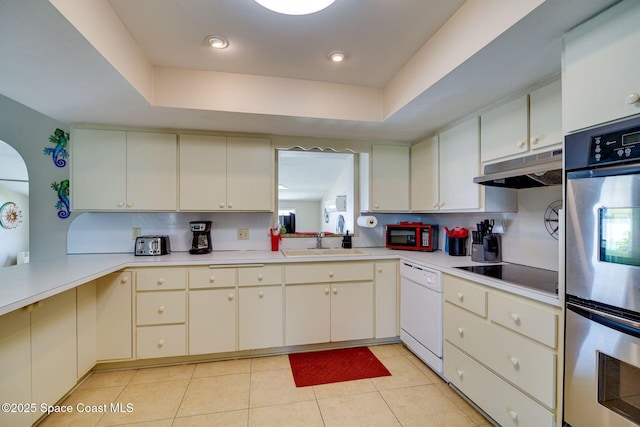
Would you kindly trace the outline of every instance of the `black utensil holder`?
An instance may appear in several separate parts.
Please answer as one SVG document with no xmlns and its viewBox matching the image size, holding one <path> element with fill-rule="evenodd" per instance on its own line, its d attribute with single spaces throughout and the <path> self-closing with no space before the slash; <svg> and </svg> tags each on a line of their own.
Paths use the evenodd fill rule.
<svg viewBox="0 0 640 427">
<path fill-rule="evenodd" d="M 448 237 L 448 241 L 449 255 L 454 256 L 467 256 L 467 237 L 462 238 L 458 237 Z"/>
</svg>

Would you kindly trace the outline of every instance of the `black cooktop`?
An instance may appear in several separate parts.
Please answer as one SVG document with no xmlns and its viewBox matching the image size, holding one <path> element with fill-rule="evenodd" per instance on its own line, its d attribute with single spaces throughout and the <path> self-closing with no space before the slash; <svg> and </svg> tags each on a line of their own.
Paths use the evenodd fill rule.
<svg viewBox="0 0 640 427">
<path fill-rule="evenodd" d="M 501 264 L 497 265 L 485 265 L 456 267 L 456 268 L 497 279 L 536 290 L 556 295 L 558 294 L 558 274 L 556 271 L 548 270 L 517 264 Z"/>
</svg>

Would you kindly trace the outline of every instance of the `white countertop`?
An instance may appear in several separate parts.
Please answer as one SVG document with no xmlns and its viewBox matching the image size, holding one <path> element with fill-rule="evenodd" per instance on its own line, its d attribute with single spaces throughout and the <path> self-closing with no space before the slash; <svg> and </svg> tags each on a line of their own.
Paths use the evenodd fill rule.
<svg viewBox="0 0 640 427">
<path fill-rule="evenodd" d="M 443 272 L 454 275 L 556 306 L 561 306 L 561 300 L 556 296 L 457 269 L 456 266 L 483 265 L 472 261 L 469 256 L 461 257 L 451 256 L 441 251 L 432 252 L 402 251 L 379 248 L 360 248 L 370 255 L 287 257 L 280 252 L 264 251 L 217 251 L 204 255 L 192 255 L 187 252 L 176 252 L 161 256 L 135 256 L 131 254 L 105 254 L 65 255 L 55 258 L 0 269 L 0 316 L 39 301 L 127 267 L 245 264 L 289 263 L 317 261 L 348 261 L 382 259 L 406 259 Z"/>
</svg>

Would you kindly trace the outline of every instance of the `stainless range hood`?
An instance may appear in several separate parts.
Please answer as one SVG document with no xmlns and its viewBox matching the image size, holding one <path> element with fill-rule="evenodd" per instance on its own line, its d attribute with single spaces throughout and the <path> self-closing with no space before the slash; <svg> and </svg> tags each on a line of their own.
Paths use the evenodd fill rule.
<svg viewBox="0 0 640 427">
<path fill-rule="evenodd" d="M 563 173 L 562 172 L 562 149 L 559 149 L 492 164 L 485 165 L 484 170 L 484 175 L 479 177 L 474 178 L 473 182 L 483 185 L 518 189 L 556 185 L 562 184 Z"/>
</svg>

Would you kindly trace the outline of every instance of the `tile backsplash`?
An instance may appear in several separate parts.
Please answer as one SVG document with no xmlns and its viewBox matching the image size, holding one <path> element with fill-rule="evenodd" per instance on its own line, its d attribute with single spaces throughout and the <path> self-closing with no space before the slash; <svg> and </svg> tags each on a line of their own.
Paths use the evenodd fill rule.
<svg viewBox="0 0 640 427">
<path fill-rule="evenodd" d="M 104 213 L 87 212 L 76 216 L 69 228 L 67 242 L 67 254 L 92 253 L 132 253 L 134 245 L 132 234 L 133 228 L 140 228 L 142 235 L 162 234 L 170 236 L 172 251 L 188 251 L 191 246 L 191 234 L 188 222 L 198 220 L 212 220 L 213 250 L 270 250 L 269 229 L 272 225 L 272 213 L 232 213 L 228 212 L 212 213 L 173 212 L 169 213 L 132 213 L 126 212 Z M 503 261 L 556 270 L 559 264 L 559 242 L 549 235 L 544 224 L 544 214 L 550 203 L 562 199 L 562 186 L 518 190 L 518 213 L 394 214 L 372 214 L 378 218 L 378 226 L 370 229 L 360 228 L 353 240 L 353 247 L 384 247 L 384 224 L 406 221 L 420 221 L 439 225 L 441 230 L 439 237 L 439 246 L 442 250 L 445 246 L 444 227 L 460 226 L 473 230 L 478 222 L 486 218 L 505 223 L 505 232 L 502 237 Z M 284 238 L 280 248 L 307 248 L 315 245 L 315 238 Z M 340 247 L 341 238 L 325 238 L 323 244 L 327 247 Z M 237 228 L 249 228 L 249 240 L 237 240 Z"/>
</svg>

